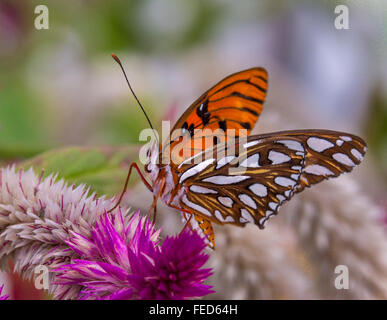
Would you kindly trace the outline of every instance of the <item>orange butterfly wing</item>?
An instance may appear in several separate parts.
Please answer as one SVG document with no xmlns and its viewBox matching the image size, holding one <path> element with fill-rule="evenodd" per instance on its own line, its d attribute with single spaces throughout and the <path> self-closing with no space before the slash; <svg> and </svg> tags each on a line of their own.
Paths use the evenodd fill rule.
<svg viewBox="0 0 387 320">
<path fill-rule="evenodd" d="M 266 96 L 268 76 L 266 70 L 262 68 L 252 68 L 231 75 L 222 80 L 206 92 L 200 97 L 188 108 L 177 122 L 172 130 L 178 129 L 184 126 L 198 128 L 205 128 L 216 129 L 221 128 L 223 124 L 218 122 L 226 121 L 226 129 L 247 129 L 248 134 L 254 126 L 263 108 L 263 104 Z M 198 110 L 203 103 L 203 110 Z"/>
<path fill-rule="evenodd" d="M 193 103 L 184 113 L 176 123 L 171 131 L 170 142 L 163 147 L 163 153 L 171 152 L 173 155 L 174 163 L 177 164 L 194 155 L 206 148 L 210 148 L 215 144 L 227 141 L 226 130 L 235 129 L 235 136 L 245 135 L 249 135 L 261 113 L 265 99 L 268 86 L 268 75 L 265 69 L 256 67 L 249 69 L 230 75 L 218 83 L 206 92 Z M 198 132 L 198 129 L 202 129 L 222 132 L 224 133 L 214 136 L 205 131 Z M 182 142 L 184 133 L 188 137 L 187 142 Z M 180 148 L 175 148 L 179 143 L 183 143 Z M 244 129 L 245 134 L 239 129 Z"/>
</svg>

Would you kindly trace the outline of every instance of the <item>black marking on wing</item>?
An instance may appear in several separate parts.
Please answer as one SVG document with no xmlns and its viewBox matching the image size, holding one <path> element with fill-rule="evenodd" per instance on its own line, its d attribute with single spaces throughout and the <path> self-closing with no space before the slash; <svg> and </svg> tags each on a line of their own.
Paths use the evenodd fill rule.
<svg viewBox="0 0 387 320">
<path fill-rule="evenodd" d="M 247 100 L 252 101 L 259 104 L 263 104 L 264 102 L 263 100 L 259 99 L 249 96 L 242 94 L 239 92 L 235 91 L 230 94 L 226 96 L 217 99 L 211 100 L 209 101 L 212 102 L 216 102 L 232 97 L 238 97 Z"/>
</svg>

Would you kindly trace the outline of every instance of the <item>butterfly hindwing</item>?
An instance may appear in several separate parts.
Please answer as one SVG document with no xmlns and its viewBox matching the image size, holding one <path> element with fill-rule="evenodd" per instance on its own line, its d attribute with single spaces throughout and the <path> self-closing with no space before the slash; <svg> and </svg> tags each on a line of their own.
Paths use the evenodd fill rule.
<svg viewBox="0 0 387 320">
<path fill-rule="evenodd" d="M 199 163 L 195 164 L 183 163 L 179 168 L 179 182 L 185 187 L 185 192 L 181 199 L 181 206 L 210 221 L 220 224 L 232 224 L 242 226 L 249 222 L 256 223 L 261 229 L 269 217 L 276 214 L 281 204 L 291 198 L 294 193 L 300 192 L 303 188 L 349 171 L 361 161 L 365 152 L 365 144 L 363 140 L 353 135 L 325 130 L 297 130 L 248 137 L 241 151 L 234 155 L 228 155 L 221 157 L 210 157 Z M 220 145 L 218 149 L 227 149 L 227 145 Z M 240 144 L 236 139 L 236 145 Z"/>
</svg>

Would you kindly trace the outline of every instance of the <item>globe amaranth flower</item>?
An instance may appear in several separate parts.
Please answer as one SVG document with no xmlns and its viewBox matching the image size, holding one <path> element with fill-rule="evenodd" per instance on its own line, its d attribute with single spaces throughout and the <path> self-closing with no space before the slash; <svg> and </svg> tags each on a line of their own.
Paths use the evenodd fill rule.
<svg viewBox="0 0 387 320">
<path fill-rule="evenodd" d="M 1 295 L 2 291 L 4 287 L 4 285 L 0 286 L 0 300 L 6 300 L 10 297 L 7 295 Z"/>
<path fill-rule="evenodd" d="M 194 232 L 190 231 L 185 231 L 178 236 L 166 238 L 162 244 L 158 241 L 160 231 L 155 229 L 152 223 L 140 216 L 138 211 L 130 220 L 126 227 L 121 213 L 113 215 L 107 213 L 99 219 L 91 234 L 90 240 L 77 233 L 66 243 L 82 258 L 73 260 L 71 264 L 64 265 L 54 270 L 56 277 L 56 284 L 65 286 L 72 285 L 78 285 L 82 287 L 78 298 L 85 299 L 183 299 L 203 296 L 212 292 L 209 286 L 202 283 L 211 275 L 211 270 L 202 268 L 208 259 L 208 255 L 202 252 L 206 246 L 203 239 Z"/>
</svg>

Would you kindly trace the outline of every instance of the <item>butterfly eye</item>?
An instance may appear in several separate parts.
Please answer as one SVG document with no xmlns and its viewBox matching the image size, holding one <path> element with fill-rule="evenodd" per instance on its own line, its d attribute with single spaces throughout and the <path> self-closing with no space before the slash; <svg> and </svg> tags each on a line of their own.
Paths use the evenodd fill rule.
<svg viewBox="0 0 387 320">
<path fill-rule="evenodd" d="M 144 168 L 147 173 L 150 173 L 151 172 L 150 167 L 149 169 L 150 164 L 146 164 Z"/>
</svg>

